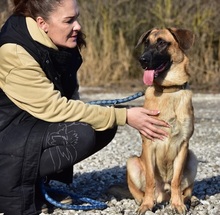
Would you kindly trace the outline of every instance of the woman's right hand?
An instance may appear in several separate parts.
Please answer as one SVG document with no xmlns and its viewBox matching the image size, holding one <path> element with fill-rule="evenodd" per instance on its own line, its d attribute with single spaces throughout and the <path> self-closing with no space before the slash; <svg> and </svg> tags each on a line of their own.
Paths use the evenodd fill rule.
<svg viewBox="0 0 220 215">
<path fill-rule="evenodd" d="M 168 134 L 162 129 L 160 128 L 157 127 L 159 126 L 166 127 L 170 127 L 169 124 L 162 120 L 157 119 L 151 116 L 155 116 L 159 115 L 160 112 L 156 110 L 149 110 L 142 107 L 132 107 L 134 108 L 127 109 L 127 124 L 136 129 L 143 135 L 152 140 L 156 138 L 159 139 L 163 140 Z"/>
</svg>

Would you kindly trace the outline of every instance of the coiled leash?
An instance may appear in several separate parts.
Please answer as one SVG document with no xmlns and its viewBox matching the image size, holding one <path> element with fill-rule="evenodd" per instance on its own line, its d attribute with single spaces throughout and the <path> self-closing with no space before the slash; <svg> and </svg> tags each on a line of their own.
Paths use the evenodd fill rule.
<svg viewBox="0 0 220 215">
<path fill-rule="evenodd" d="M 45 186 L 44 182 L 42 180 L 41 185 L 41 191 L 46 200 L 51 204 L 57 207 L 62 209 L 77 210 L 101 210 L 107 208 L 107 204 L 102 202 L 98 201 L 88 198 L 79 196 L 70 191 L 62 189 L 57 189 L 59 188 Z M 97 100 L 88 102 L 88 104 L 92 104 L 104 106 L 120 104 L 134 100 L 144 95 L 144 91 L 139 91 L 141 92 L 138 92 L 133 95 L 120 99 L 101 100 Z M 48 191 L 53 193 L 57 193 L 71 196 L 71 198 L 77 201 L 82 203 L 86 203 L 86 205 L 63 204 L 53 199 L 48 195 Z"/>
<path fill-rule="evenodd" d="M 121 99 L 117 99 L 103 100 L 97 100 L 88 102 L 88 104 L 92 104 L 104 106 L 110 105 L 114 105 L 123 103 L 131 101 L 136 99 L 144 95 L 146 93 L 143 91 L 142 91 L 135 93 L 135 94 Z"/>
<path fill-rule="evenodd" d="M 107 204 L 88 198 L 79 196 L 70 191 L 58 188 L 45 186 L 44 182 L 42 180 L 41 185 L 41 191 L 46 200 L 51 204 L 57 207 L 62 209 L 77 210 L 90 210 L 99 209 L 99 210 L 107 208 Z M 70 197 L 78 202 L 85 203 L 87 204 L 85 205 L 79 205 L 67 204 L 63 204 L 53 199 L 48 195 L 48 191 L 52 193 L 57 193 L 72 196 Z"/>
</svg>

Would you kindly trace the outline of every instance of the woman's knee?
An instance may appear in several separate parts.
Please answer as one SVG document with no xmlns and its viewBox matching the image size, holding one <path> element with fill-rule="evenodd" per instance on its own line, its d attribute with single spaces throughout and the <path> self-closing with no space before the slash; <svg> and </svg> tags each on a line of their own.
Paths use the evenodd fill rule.
<svg viewBox="0 0 220 215">
<path fill-rule="evenodd" d="M 58 126 L 50 126 L 47 133 L 46 143 L 44 143 L 45 147 L 44 148 L 41 156 L 40 167 L 40 176 L 45 176 L 53 173 L 58 172 L 75 164 L 89 156 L 93 150 L 95 146 L 95 132 L 91 126 L 87 124 L 83 123 L 63 123 Z"/>
<path fill-rule="evenodd" d="M 78 122 L 74 122 L 68 123 L 70 122 L 66 122 L 64 123 L 51 123 L 49 126 L 44 139 L 43 149 L 51 148 L 51 147 L 64 145 L 62 146 L 72 145 L 76 146 L 80 144 L 87 145 L 91 145 L 95 140 L 95 133 L 93 128 L 89 125 L 85 123 Z"/>
<path fill-rule="evenodd" d="M 95 139 L 96 139 L 95 135 L 95 131 L 90 125 L 85 123 L 81 123 L 81 125 L 80 126 L 76 126 L 75 129 L 75 135 L 78 137 L 76 137 L 78 144 L 81 144 L 82 146 L 83 148 L 83 146 L 87 148 L 91 148 L 94 147 L 95 143 Z"/>
<path fill-rule="evenodd" d="M 111 142 L 113 138 L 114 138 L 117 131 L 117 128 L 119 127 L 116 126 L 114 127 L 113 128 L 102 131 L 97 131 L 96 134 L 96 141 L 98 144 L 101 143 L 105 145 L 106 145 Z"/>
</svg>

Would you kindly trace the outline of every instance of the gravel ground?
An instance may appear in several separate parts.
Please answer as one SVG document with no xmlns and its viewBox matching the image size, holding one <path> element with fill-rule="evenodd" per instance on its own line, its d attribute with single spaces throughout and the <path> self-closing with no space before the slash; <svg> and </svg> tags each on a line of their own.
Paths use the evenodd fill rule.
<svg viewBox="0 0 220 215">
<path fill-rule="evenodd" d="M 74 166 L 74 177 L 72 186 L 72 190 L 79 195 L 105 202 L 109 206 L 103 210 L 79 211 L 55 209 L 52 214 L 57 215 L 88 215 L 92 214 L 97 215 L 135 215 L 138 207 L 133 199 L 127 198 L 118 198 L 106 192 L 111 185 L 124 184 L 125 182 L 126 160 L 133 154 L 139 155 L 141 148 L 140 134 L 129 126 L 119 127 L 115 138 L 108 146 L 96 154 Z M 220 130 L 220 94 L 194 94 L 193 101 L 195 112 L 195 131 L 190 143 L 190 147 L 195 153 L 199 161 L 197 177 L 196 177 L 193 195 L 198 198 L 197 204 L 190 207 L 186 215 L 216 215 L 220 214 Z M 111 93 L 106 93 L 102 94 L 95 91 L 88 94 L 81 99 L 87 101 L 102 99 L 122 98 L 132 93 L 125 93 L 121 94 Z M 162 205 L 153 212 L 146 212 L 146 215 L 155 214 L 168 215 L 173 214 L 168 205 Z M 129 103 L 129 105 L 143 105 L 143 97 Z"/>
</svg>

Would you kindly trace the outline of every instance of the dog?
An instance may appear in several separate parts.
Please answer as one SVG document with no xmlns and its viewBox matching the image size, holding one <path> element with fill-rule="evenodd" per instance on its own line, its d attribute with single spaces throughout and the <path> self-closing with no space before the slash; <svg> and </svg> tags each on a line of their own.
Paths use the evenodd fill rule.
<svg viewBox="0 0 220 215">
<path fill-rule="evenodd" d="M 189 140 L 194 131 L 194 114 L 192 102 L 192 94 L 188 83 L 190 76 L 188 69 L 189 60 L 185 52 L 193 46 L 194 38 L 194 34 L 190 31 L 185 29 L 171 28 L 154 28 L 144 33 L 140 38 L 137 45 L 144 44 L 144 51 L 139 59 L 141 65 L 144 70 L 143 81 L 148 86 L 145 93 L 144 107 L 148 109 L 156 109 L 161 111 L 157 117 L 169 123 L 170 128 L 163 128 L 169 135 L 163 140 L 155 139 L 152 141 L 141 134 L 142 142 L 142 151 L 140 157 L 136 156 L 130 157 L 127 161 L 127 181 L 130 192 L 139 205 L 138 214 L 144 214 L 148 210 L 152 210 L 156 203 L 169 202 L 171 206 L 178 214 L 185 214 L 187 210 L 186 202 L 190 200 L 197 171 L 198 162 L 196 156 L 189 148 Z"/>
</svg>

